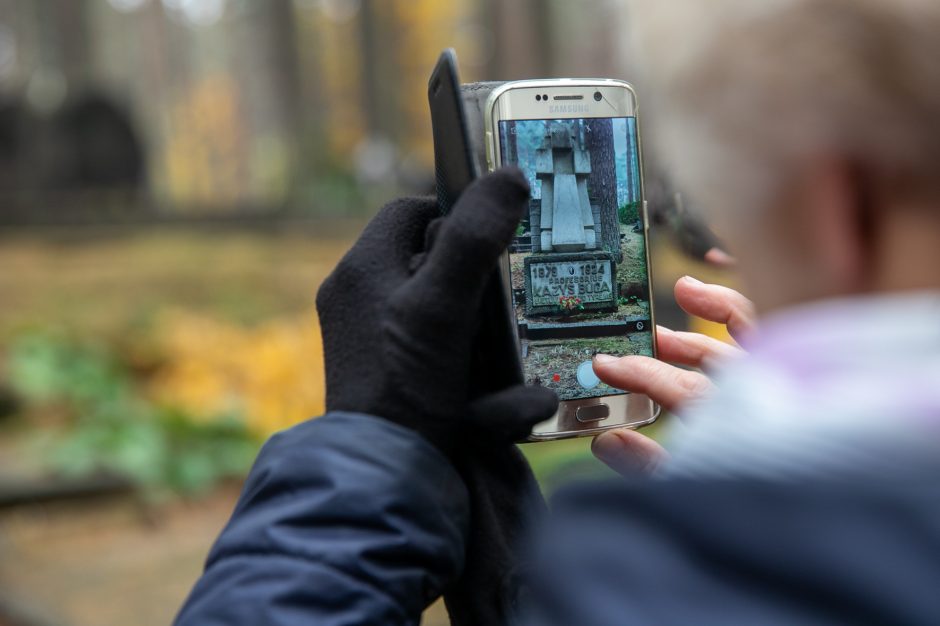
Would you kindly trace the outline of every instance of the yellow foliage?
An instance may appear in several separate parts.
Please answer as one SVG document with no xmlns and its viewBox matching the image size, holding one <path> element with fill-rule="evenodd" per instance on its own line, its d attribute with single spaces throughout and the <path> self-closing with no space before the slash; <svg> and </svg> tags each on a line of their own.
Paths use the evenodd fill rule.
<svg viewBox="0 0 940 626">
<path fill-rule="evenodd" d="M 690 315 L 689 320 L 689 330 L 693 332 L 700 333 L 733 345 L 734 341 L 724 324 L 713 322 L 696 317 Z"/>
<path fill-rule="evenodd" d="M 428 76 L 441 50 L 447 47 L 455 47 L 461 56 L 461 78 L 465 81 L 472 79 L 468 61 L 478 57 L 477 42 L 462 35 L 471 31 L 466 27 L 475 21 L 474 3 L 464 0 L 451 0 L 445 3 L 434 0 L 397 0 L 391 4 L 377 5 L 391 12 L 388 18 L 397 25 L 399 44 L 395 50 L 397 63 L 401 70 L 398 79 L 399 87 L 403 96 L 400 103 L 406 129 L 406 149 L 413 153 L 427 167 L 433 166 L 433 147 L 429 112 L 426 94 Z"/>
<path fill-rule="evenodd" d="M 272 320 L 251 329 L 182 311 L 173 311 L 162 315 L 154 341 L 163 365 L 149 384 L 149 393 L 156 402 L 180 408 L 197 419 L 210 420 L 225 415 L 243 416 L 249 428 L 261 435 L 267 435 L 323 412 L 325 397 L 322 346 L 319 326 L 315 316 Z"/>
<path fill-rule="evenodd" d="M 323 92 L 319 113 L 324 119 L 324 127 L 328 151 L 344 160 L 349 159 L 366 132 L 366 124 L 361 106 L 351 104 L 362 102 L 362 92 L 361 51 L 355 43 L 359 35 L 358 24 L 355 20 L 334 21 L 317 11 L 304 13 L 301 25 L 304 34 L 316 43 L 316 62 L 319 67 L 321 81 L 316 87 Z"/>
<path fill-rule="evenodd" d="M 246 114 L 237 83 L 232 77 L 222 74 L 211 74 L 195 82 L 193 86 L 179 93 L 164 119 L 166 134 L 163 155 L 164 189 L 170 200 L 183 206 L 194 204 L 209 207 L 219 207 L 240 202 L 280 202 L 287 192 L 290 167 L 289 150 L 286 139 L 273 132 L 247 133 L 245 122 Z"/>
<path fill-rule="evenodd" d="M 244 165 L 239 158 L 243 148 L 240 127 L 241 112 L 238 106 L 236 86 L 231 78 L 223 75 L 212 75 L 197 82 L 193 88 L 182 93 L 166 118 L 168 134 L 164 153 L 167 191 L 174 201 L 183 203 L 222 204 L 235 202 L 243 195 Z"/>
<path fill-rule="evenodd" d="M 474 78 L 475 60 L 480 57 L 479 31 L 473 28 L 478 20 L 478 3 L 471 0 L 390 0 L 372 3 L 373 19 L 385 30 L 384 39 L 391 42 L 387 52 L 393 60 L 395 76 L 383 76 L 379 80 L 394 84 L 394 101 L 384 105 L 395 109 L 396 122 L 401 126 L 396 138 L 405 153 L 427 167 L 433 166 L 433 152 L 427 96 L 427 78 L 441 50 L 449 46 L 456 47 L 460 55 L 464 81 Z M 348 19 L 337 19 L 326 11 L 312 10 L 300 12 L 300 27 L 307 40 L 315 43 L 311 62 L 316 64 L 319 72 L 318 88 L 322 95 L 318 110 L 323 118 L 327 149 L 344 160 L 350 160 L 357 147 L 370 131 L 363 108 L 364 89 L 363 56 L 361 43 L 363 11 L 354 12 Z"/>
</svg>

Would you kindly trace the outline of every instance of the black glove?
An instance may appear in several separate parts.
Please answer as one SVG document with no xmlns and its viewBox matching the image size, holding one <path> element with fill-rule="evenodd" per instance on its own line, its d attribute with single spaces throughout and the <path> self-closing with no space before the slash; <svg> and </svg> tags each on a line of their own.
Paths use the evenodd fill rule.
<svg viewBox="0 0 940 626">
<path fill-rule="evenodd" d="M 321 287 L 316 300 L 324 340 L 327 409 L 361 412 L 379 416 L 416 430 L 450 456 L 457 442 L 464 442 L 469 420 L 475 415 L 470 401 L 494 402 L 493 397 L 470 398 L 471 361 L 477 334 L 481 293 L 499 257 L 510 241 L 528 197 L 528 184 L 520 172 L 511 169 L 487 176 L 469 188 L 448 216 L 440 219 L 436 203 L 429 199 L 403 199 L 384 207 Z M 552 415 L 557 402 L 553 393 L 543 388 L 521 387 L 512 390 L 513 410 L 505 409 L 490 433 L 474 425 L 471 435 L 512 441 L 525 435 L 535 423 Z"/>
<path fill-rule="evenodd" d="M 449 215 L 443 218 L 433 199 L 403 199 L 384 207 L 320 288 L 316 301 L 323 334 L 327 384 L 327 409 L 361 412 L 379 416 L 417 431 L 450 457 L 467 484 L 471 499 L 471 528 L 464 574 L 444 596 L 454 624 L 480 625 L 505 623 L 504 607 L 510 600 L 517 541 L 528 516 L 544 506 L 528 465 L 512 442 L 524 437 L 535 424 L 551 416 L 557 408 L 557 396 L 549 389 L 516 385 L 479 397 L 470 396 L 474 352 L 486 338 L 478 335 L 480 300 L 497 260 L 510 241 L 528 200 L 528 184 L 519 170 L 503 170 L 482 178 L 465 192 Z"/>
<path fill-rule="evenodd" d="M 546 506 L 528 463 L 516 446 L 508 446 L 485 453 L 473 450 L 455 463 L 470 493 L 471 521 L 464 568 L 461 577 L 444 592 L 444 600 L 453 626 L 506 626 L 513 623 L 520 592 L 520 579 L 524 579 L 520 556 L 524 551 L 523 544 L 537 518 L 545 514 Z"/>
</svg>

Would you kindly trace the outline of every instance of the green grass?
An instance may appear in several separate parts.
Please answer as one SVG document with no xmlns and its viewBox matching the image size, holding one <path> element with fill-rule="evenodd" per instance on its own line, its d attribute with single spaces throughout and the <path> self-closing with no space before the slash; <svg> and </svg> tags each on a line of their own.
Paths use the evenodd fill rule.
<svg viewBox="0 0 940 626">
<path fill-rule="evenodd" d="M 591 454 L 592 437 L 581 437 L 571 439 L 543 442 L 521 444 L 520 448 L 532 467 L 534 473 L 544 493 L 548 496 L 559 487 L 574 481 L 616 477 L 615 473 Z M 657 440 L 661 438 L 664 430 L 674 417 L 664 413 L 656 423 L 642 429 L 643 434 Z"/>
<path fill-rule="evenodd" d="M 544 493 L 549 494 L 561 486 L 574 480 L 614 476 L 613 472 L 594 457 L 590 450 L 592 438 L 584 437 L 554 441 L 521 444 L 520 447 L 532 467 L 534 473 Z"/>
</svg>

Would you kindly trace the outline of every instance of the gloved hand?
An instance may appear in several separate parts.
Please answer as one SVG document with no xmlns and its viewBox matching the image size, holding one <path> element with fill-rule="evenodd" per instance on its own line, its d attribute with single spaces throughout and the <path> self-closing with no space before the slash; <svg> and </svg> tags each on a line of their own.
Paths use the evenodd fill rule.
<svg viewBox="0 0 940 626">
<path fill-rule="evenodd" d="M 503 170 L 482 178 L 467 190 L 447 217 L 442 217 L 434 199 L 402 199 L 389 204 L 375 218 L 319 290 L 317 304 L 323 336 L 327 383 L 327 409 L 361 412 L 379 416 L 418 431 L 449 457 L 466 482 L 470 495 L 471 527 L 464 573 L 444 596 L 454 625 L 504 624 L 504 606 L 511 600 L 510 577 L 516 565 L 517 542 L 530 516 L 545 506 L 528 465 L 512 442 L 525 437 L 533 425 L 551 416 L 557 408 L 558 398 L 551 390 L 519 384 L 479 397 L 470 396 L 474 353 L 487 338 L 478 335 L 481 296 L 501 253 L 510 241 L 528 200 L 528 184 L 519 170 Z"/>
<path fill-rule="evenodd" d="M 390 203 L 373 220 L 321 287 L 316 300 L 324 340 L 327 409 L 360 412 L 382 417 L 416 430 L 449 456 L 465 435 L 508 442 L 526 435 L 534 424 L 552 415 L 558 403 L 554 393 L 543 388 L 518 386 L 484 398 L 470 398 L 471 357 L 478 338 L 480 298 L 493 268 L 512 237 L 528 197 L 528 183 L 518 170 L 504 170 L 485 177 L 468 189 L 448 216 L 441 218 L 436 202 L 430 199 L 404 199 Z M 475 400 L 485 409 L 481 412 L 472 405 Z M 498 411 L 499 420 L 486 419 Z"/>
</svg>

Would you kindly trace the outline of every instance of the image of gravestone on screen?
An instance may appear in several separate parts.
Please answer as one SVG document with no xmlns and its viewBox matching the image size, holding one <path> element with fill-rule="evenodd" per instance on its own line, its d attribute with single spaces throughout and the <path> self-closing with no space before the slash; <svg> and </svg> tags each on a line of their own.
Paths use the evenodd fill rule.
<svg viewBox="0 0 940 626">
<path fill-rule="evenodd" d="M 563 401 L 623 393 L 599 381 L 591 365 L 592 356 L 599 352 L 616 355 L 653 355 L 646 244 L 642 221 L 640 170 L 635 117 L 546 120 L 501 120 L 499 130 L 502 162 L 519 166 L 528 178 L 532 191 L 529 209 L 520 224 L 510 247 L 511 286 L 526 382 L 553 388 Z"/>
</svg>

